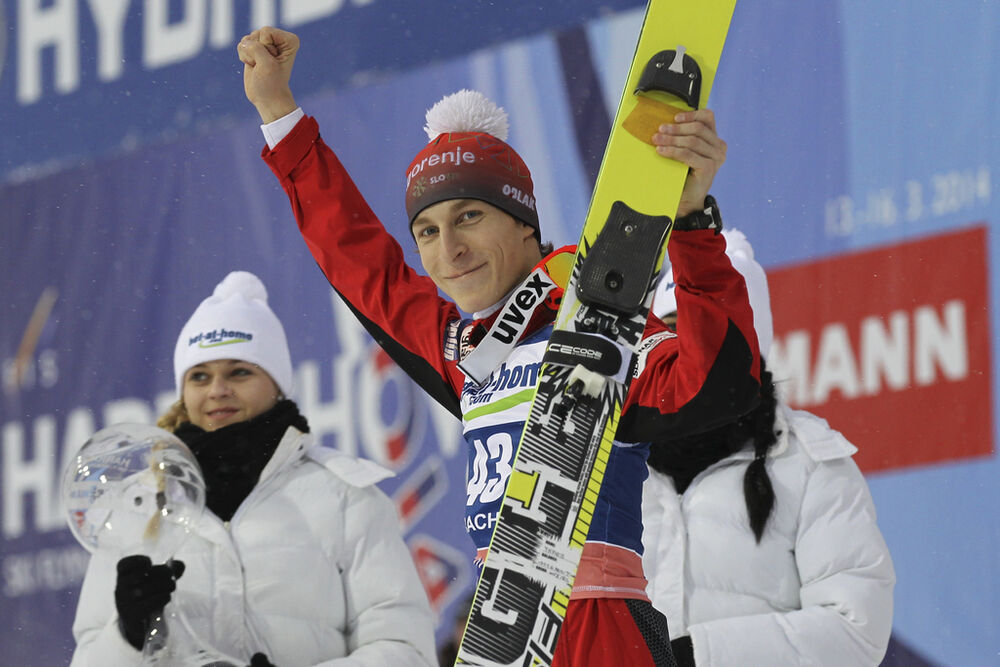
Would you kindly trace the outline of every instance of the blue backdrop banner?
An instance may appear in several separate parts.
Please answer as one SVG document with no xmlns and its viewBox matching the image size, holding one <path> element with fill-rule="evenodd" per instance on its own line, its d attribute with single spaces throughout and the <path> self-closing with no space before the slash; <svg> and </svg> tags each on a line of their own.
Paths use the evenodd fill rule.
<svg viewBox="0 0 1000 667">
<path fill-rule="evenodd" d="M 442 61 L 515 38 L 576 25 L 589 18 L 642 4 L 639 0 L 551 0 L 542 6 L 534 2 L 451 2 L 445 0 L 283 0 L 135 0 L 0 0 L 0 118 L 4 119 L 5 142 L 0 143 L 0 178 L 29 178 L 38 170 L 23 171 L 30 164 L 55 169 L 152 142 L 161 142 L 247 116 L 240 82 L 242 67 L 233 56 L 238 40 L 257 26 L 272 25 L 294 31 L 315 48 L 302 52 L 296 67 L 296 89 L 302 94 L 384 79 L 428 63 Z"/>
<path fill-rule="evenodd" d="M 0 647 L 21 664 L 64 664 L 72 651 L 71 623 L 87 554 L 72 540 L 59 507 L 57 481 L 67 458 L 94 430 L 119 421 L 152 421 L 173 398 L 172 347 L 185 318 L 229 270 L 246 269 L 261 275 L 290 337 L 298 402 L 325 444 L 380 461 L 398 474 L 382 486 L 397 503 L 407 538 L 446 637 L 476 574 L 463 524 L 465 453 L 458 423 L 423 396 L 383 355 L 332 292 L 302 243 L 284 194 L 258 155 L 263 142 L 253 110 L 245 100 L 234 45 L 247 26 L 268 21 L 298 31 L 304 43 L 292 84 L 376 212 L 408 252 L 413 249 L 403 210 L 403 170 L 425 142 L 423 112 L 443 95 L 464 87 L 480 89 L 506 107 L 511 119 L 511 141 L 532 168 L 544 236 L 556 244 L 575 243 L 642 16 L 638 2 L 460 3 L 391 0 L 121 1 L 1 0 L 7 24 L 0 34 L 0 107 L 5 141 L 0 144 L 0 603 Z M 1000 5 L 969 0 L 951 3 L 786 2 L 738 4 L 711 105 L 730 151 L 714 187 L 727 226 L 743 229 L 774 280 L 776 373 L 794 404 L 826 416 L 858 445 L 897 573 L 894 647 L 886 664 L 995 665 L 1000 648 L 1000 579 L 996 575 L 1000 517 L 1000 464 L 997 460 L 997 252 L 1000 203 L 993 181 L 1000 170 L 1000 51 L 992 47 L 1000 30 Z"/>
</svg>

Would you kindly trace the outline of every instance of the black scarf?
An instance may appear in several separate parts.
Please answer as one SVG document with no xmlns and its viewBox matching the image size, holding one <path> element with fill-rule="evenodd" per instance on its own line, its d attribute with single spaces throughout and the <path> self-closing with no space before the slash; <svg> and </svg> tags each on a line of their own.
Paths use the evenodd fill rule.
<svg viewBox="0 0 1000 667">
<path fill-rule="evenodd" d="M 234 424 L 209 432 L 189 422 L 180 425 L 174 433 L 191 449 L 200 466 L 206 482 L 206 506 L 224 521 L 230 520 L 239 506 L 258 482 L 261 472 L 273 455 L 290 425 L 302 432 L 309 433 L 307 420 L 300 414 L 295 402 L 281 399 L 273 408 L 249 420 Z"/>
<path fill-rule="evenodd" d="M 733 422 L 705 433 L 652 443 L 648 464 L 655 470 L 671 477 L 678 493 L 683 493 L 698 474 L 713 464 L 735 453 L 752 441 L 754 446 L 754 457 L 744 476 L 744 494 L 751 528 L 759 542 L 774 504 L 774 491 L 765 467 L 767 450 L 776 442 L 779 434 L 774 428 L 777 399 L 772 376 L 761 360 L 761 401 L 755 409 Z"/>
</svg>

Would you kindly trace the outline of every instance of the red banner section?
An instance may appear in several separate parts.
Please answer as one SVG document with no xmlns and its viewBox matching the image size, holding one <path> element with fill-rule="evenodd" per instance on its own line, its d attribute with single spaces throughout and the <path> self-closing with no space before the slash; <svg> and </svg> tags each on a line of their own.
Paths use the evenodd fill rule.
<svg viewBox="0 0 1000 667">
<path fill-rule="evenodd" d="M 783 395 L 791 405 L 821 415 L 860 448 L 855 460 L 867 472 L 989 455 L 993 450 L 990 344 L 988 308 L 987 228 L 983 225 L 923 239 L 768 271 L 776 338 L 767 360 Z"/>
</svg>

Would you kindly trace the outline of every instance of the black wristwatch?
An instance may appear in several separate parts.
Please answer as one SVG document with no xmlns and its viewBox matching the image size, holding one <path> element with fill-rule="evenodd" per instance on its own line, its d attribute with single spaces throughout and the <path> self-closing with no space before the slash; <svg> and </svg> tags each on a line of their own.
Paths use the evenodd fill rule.
<svg viewBox="0 0 1000 667">
<path fill-rule="evenodd" d="M 704 202 L 705 209 L 701 211 L 695 211 L 675 220 L 673 230 L 688 231 L 710 229 L 714 229 L 716 234 L 721 233 L 723 226 L 721 215 L 715 198 L 711 195 L 707 195 Z"/>
</svg>

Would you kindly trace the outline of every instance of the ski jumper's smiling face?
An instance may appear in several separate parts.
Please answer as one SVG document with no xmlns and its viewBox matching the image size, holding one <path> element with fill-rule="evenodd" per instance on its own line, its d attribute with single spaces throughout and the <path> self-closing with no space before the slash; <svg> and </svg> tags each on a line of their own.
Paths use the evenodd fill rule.
<svg viewBox="0 0 1000 667">
<path fill-rule="evenodd" d="M 497 303 L 527 276 L 542 256 L 533 229 L 499 208 L 483 201 L 471 199 L 454 199 L 440 202 L 423 209 L 413 222 L 412 230 L 423 267 L 438 287 L 448 295 L 464 312 L 471 313 L 481 311 Z"/>
<path fill-rule="evenodd" d="M 190 420 L 193 424 L 207 431 L 212 431 L 233 424 L 245 421 L 264 413 L 274 407 L 280 397 L 280 391 L 271 376 L 256 364 L 234 359 L 224 359 L 198 364 L 187 370 L 184 376 L 182 392 L 183 402 Z"/>
</svg>

